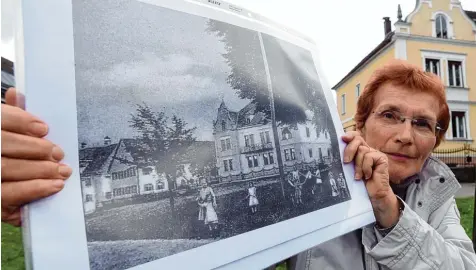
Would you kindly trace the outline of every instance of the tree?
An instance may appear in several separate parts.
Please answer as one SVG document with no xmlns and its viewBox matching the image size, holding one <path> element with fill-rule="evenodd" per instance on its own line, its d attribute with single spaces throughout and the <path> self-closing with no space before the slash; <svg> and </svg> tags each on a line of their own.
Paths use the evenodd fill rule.
<svg viewBox="0 0 476 270">
<path fill-rule="evenodd" d="M 173 114 L 170 125 L 167 117 L 164 112 L 155 112 L 146 104 L 141 105 L 137 104 L 136 113 L 131 115 L 130 126 L 137 131 L 137 135 L 131 144 L 128 144 L 128 150 L 137 166 L 142 167 L 149 166 L 153 166 L 158 173 L 164 173 L 168 182 L 170 203 L 172 213 L 174 213 L 174 192 L 175 181 L 180 163 L 187 154 L 186 149 L 192 145 L 196 140 L 193 134 L 196 128 L 187 128 L 188 124 L 182 119 Z"/>
</svg>

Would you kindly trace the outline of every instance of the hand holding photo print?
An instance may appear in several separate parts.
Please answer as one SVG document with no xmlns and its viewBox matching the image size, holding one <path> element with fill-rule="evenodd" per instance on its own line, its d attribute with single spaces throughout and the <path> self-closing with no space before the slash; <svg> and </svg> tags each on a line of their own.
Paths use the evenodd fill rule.
<svg viewBox="0 0 476 270">
<path fill-rule="evenodd" d="M 78 253 L 59 258 L 52 269 L 60 269 L 68 263 L 68 269 L 189 269 L 192 265 L 198 269 L 261 269 L 309 248 L 372 222 L 373 213 L 363 184 L 353 180 L 353 165 L 341 163 L 344 144 L 339 138 L 344 134 L 330 91 L 320 73 L 314 44 L 298 35 L 261 21 L 255 13 L 221 2 L 220 6 L 204 1 L 71 0 L 58 6 L 58 12 L 70 9 L 70 14 L 50 19 L 46 10 L 36 3 L 24 4 L 22 11 L 25 21 L 22 35 L 40 43 L 35 51 L 28 45 L 25 49 L 24 66 L 39 66 L 39 62 L 56 49 L 32 33 L 27 26 L 35 23 L 53 31 L 46 31 L 44 39 L 54 39 L 66 57 L 55 56 L 54 65 L 45 67 L 44 78 L 31 76 L 24 70 L 27 110 L 40 115 L 51 125 L 51 139 L 63 146 L 74 173 L 64 191 L 48 200 L 31 205 L 27 225 L 32 267 L 45 270 L 48 258 L 69 246 L 78 247 Z M 32 84 L 44 85 L 53 74 L 60 82 L 39 94 L 27 87 Z M 60 108 L 49 105 L 48 96 L 65 102 Z M 50 238 L 48 248 L 42 250 L 40 242 L 46 235 Z M 40 15 L 34 18 L 26 17 L 36 7 Z M 70 127 L 61 135 L 59 129 L 66 124 Z M 62 30 L 63 35 L 53 35 Z M 46 231 L 41 236 L 40 227 Z"/>
</svg>

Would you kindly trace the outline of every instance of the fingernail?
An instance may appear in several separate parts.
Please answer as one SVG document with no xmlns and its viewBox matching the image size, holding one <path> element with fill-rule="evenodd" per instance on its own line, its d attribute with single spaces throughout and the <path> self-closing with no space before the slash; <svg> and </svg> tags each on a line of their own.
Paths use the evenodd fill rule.
<svg viewBox="0 0 476 270">
<path fill-rule="evenodd" d="M 349 162 L 349 159 L 346 155 L 344 158 L 344 162 L 347 162 L 345 163 Z"/>
<path fill-rule="evenodd" d="M 68 167 L 70 166 L 64 165 L 60 165 L 58 170 L 60 175 L 66 178 L 70 176 L 72 173 L 72 168 Z"/>
<path fill-rule="evenodd" d="M 361 179 L 361 177 L 359 173 L 356 173 L 355 176 L 356 181 L 357 180 Z"/>
<path fill-rule="evenodd" d="M 46 124 L 39 122 L 33 122 L 30 126 L 29 128 L 30 132 L 36 135 L 41 136 L 46 135 L 48 128 Z"/>
<path fill-rule="evenodd" d="M 60 147 L 56 146 L 55 145 L 52 151 L 52 155 L 53 159 L 56 159 L 54 160 L 59 161 L 63 159 L 64 155 L 64 153 Z"/>
<path fill-rule="evenodd" d="M 64 186 L 64 181 L 62 180 L 53 180 L 53 186 L 56 188 L 63 188 Z"/>
</svg>

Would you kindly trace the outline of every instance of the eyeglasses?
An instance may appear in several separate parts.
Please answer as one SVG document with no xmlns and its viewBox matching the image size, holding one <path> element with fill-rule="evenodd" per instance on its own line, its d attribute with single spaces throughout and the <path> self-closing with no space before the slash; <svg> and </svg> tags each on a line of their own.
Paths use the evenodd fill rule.
<svg viewBox="0 0 476 270">
<path fill-rule="evenodd" d="M 442 129 L 438 122 L 429 119 L 423 118 L 414 118 L 405 116 L 399 112 L 391 110 L 386 110 L 382 111 L 374 111 L 373 113 L 375 114 L 377 123 L 387 128 L 397 128 L 400 124 L 404 123 L 406 119 L 410 120 L 415 134 L 419 135 L 426 138 L 433 138 L 437 136 Z"/>
</svg>

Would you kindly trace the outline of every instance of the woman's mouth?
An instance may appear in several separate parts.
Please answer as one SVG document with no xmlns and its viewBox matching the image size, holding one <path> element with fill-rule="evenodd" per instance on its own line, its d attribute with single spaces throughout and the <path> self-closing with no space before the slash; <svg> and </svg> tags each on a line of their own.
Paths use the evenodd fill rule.
<svg viewBox="0 0 476 270">
<path fill-rule="evenodd" d="M 385 153 L 392 159 L 398 161 L 405 161 L 409 160 L 414 159 L 414 157 L 407 155 L 399 153 Z"/>
</svg>

